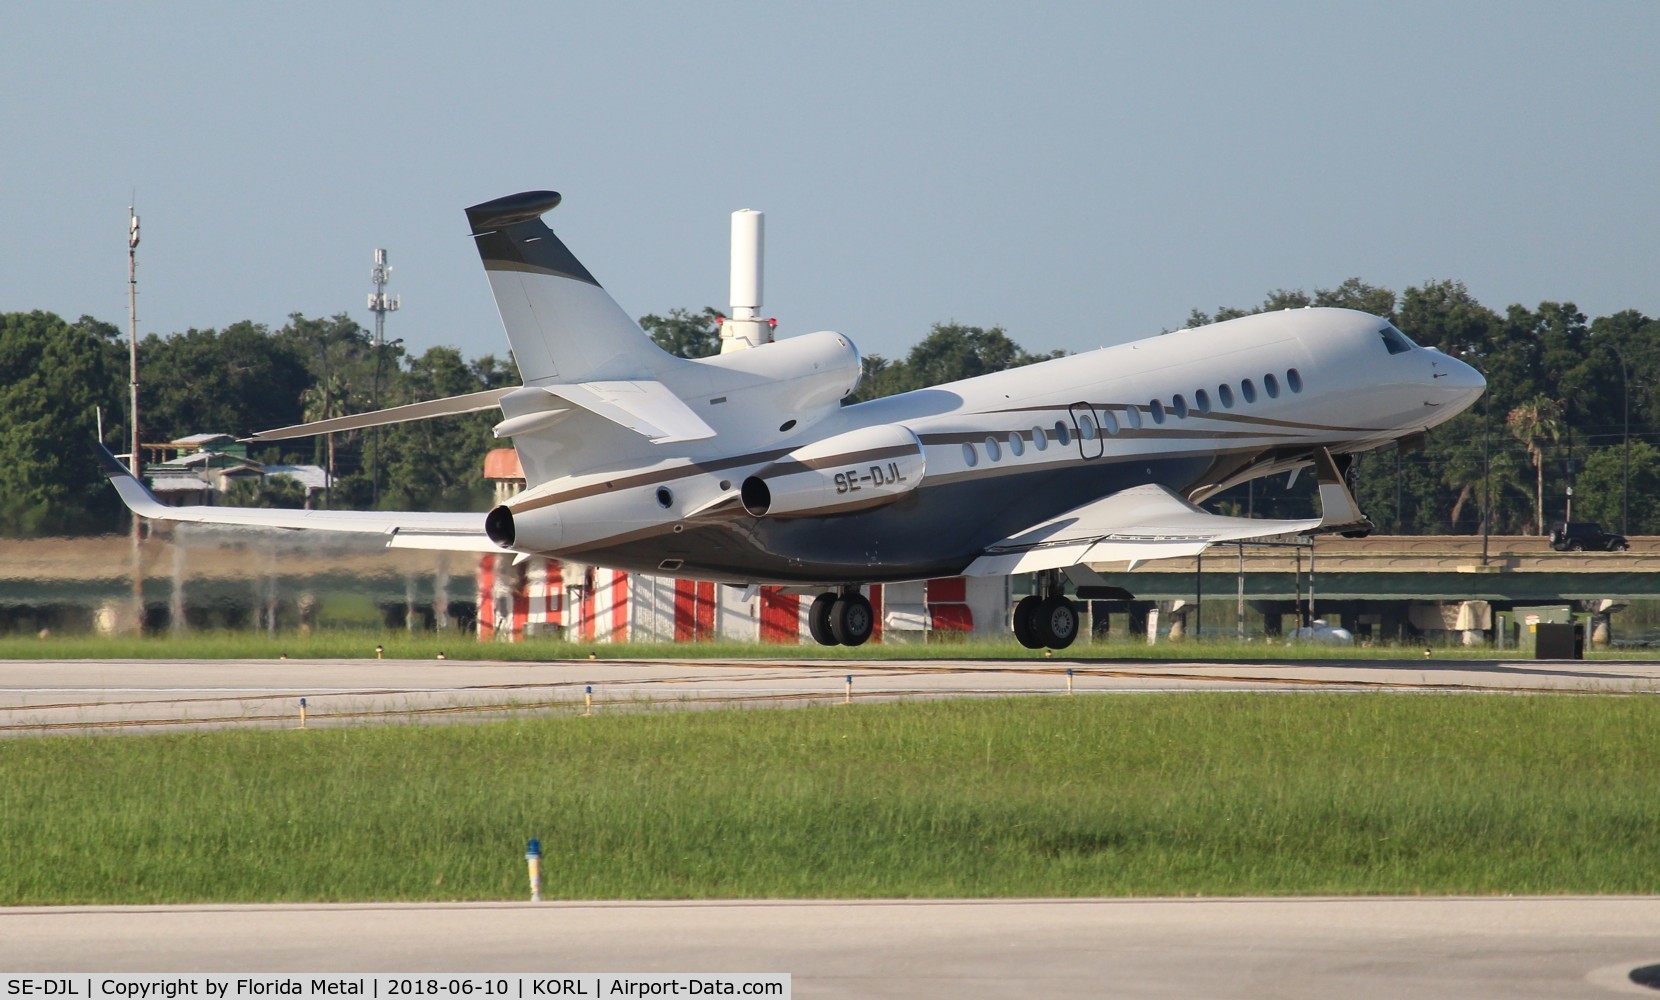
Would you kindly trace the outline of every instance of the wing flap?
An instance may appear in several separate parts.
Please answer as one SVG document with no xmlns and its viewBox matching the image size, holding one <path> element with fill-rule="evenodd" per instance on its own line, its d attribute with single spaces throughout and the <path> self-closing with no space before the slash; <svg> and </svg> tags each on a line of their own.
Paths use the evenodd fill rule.
<svg viewBox="0 0 1660 1000">
<path fill-rule="evenodd" d="M 988 547 L 964 572 L 966 576 L 989 576 L 1067 568 L 1087 562 L 1134 562 L 1196 555 L 1217 542 L 1265 538 L 1309 531 L 1320 525 L 1322 519 L 1276 520 L 1229 517 L 1206 512 L 1161 486 L 1148 484 L 1120 491 L 1035 525 Z"/>
</svg>

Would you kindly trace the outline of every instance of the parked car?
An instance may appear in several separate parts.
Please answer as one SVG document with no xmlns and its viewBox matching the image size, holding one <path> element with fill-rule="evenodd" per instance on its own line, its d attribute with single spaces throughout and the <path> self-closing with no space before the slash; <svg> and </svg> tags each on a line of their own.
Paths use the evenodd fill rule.
<svg viewBox="0 0 1660 1000">
<path fill-rule="evenodd" d="M 1550 544 L 1553 549 L 1559 551 L 1620 551 L 1629 549 L 1629 543 L 1624 536 L 1604 531 L 1596 522 L 1556 522 L 1551 525 Z"/>
</svg>

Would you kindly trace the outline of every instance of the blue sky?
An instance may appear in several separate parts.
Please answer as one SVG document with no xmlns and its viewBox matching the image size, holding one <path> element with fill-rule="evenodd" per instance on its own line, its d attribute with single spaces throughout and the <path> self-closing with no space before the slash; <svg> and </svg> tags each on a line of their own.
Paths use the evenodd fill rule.
<svg viewBox="0 0 1660 1000">
<path fill-rule="evenodd" d="M 521 189 L 554 188 L 566 201 L 547 220 L 631 315 L 726 303 L 728 214 L 743 206 L 767 212 L 766 306 L 784 335 L 836 328 L 869 352 L 900 356 L 939 320 L 1000 326 L 1031 350 L 1085 349 L 1178 327 L 1192 307 L 1251 306 L 1272 289 L 1330 287 L 1353 275 L 1397 289 L 1429 279 L 1460 278 L 1488 306 L 1570 299 L 1592 316 L 1630 307 L 1660 314 L 1660 6 L 1650 0 L 1591 3 L 1266 3 L 547 3 L 17 4 L 7 12 L 0 57 L 0 311 L 43 309 L 126 324 L 126 211 L 135 190 L 141 218 L 139 328 L 146 333 L 346 312 L 366 326 L 373 248 L 388 248 L 402 305 L 387 330 L 416 350 L 447 343 L 470 357 L 507 350 L 461 209 Z"/>
</svg>

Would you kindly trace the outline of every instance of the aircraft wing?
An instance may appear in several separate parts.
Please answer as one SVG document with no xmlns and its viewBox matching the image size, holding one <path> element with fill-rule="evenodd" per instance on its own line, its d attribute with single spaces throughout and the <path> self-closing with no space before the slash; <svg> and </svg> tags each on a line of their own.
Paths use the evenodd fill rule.
<svg viewBox="0 0 1660 1000">
<path fill-rule="evenodd" d="M 993 576 L 1072 567 L 1083 563 L 1129 561 L 1132 565 L 1146 560 L 1197 555 L 1214 543 L 1302 533 L 1320 526 L 1324 519 L 1278 520 L 1230 517 L 1209 513 L 1162 486 L 1149 484 L 1127 489 L 1073 509 L 993 544 L 963 572 L 969 576 Z"/>
<path fill-rule="evenodd" d="M 200 506 L 174 507 L 163 503 L 100 443 L 97 449 L 101 465 L 127 507 L 137 515 L 151 519 L 236 526 L 337 531 L 387 535 L 386 547 L 499 553 L 503 551 L 484 535 L 484 515 L 475 513 L 305 510 Z"/>
</svg>

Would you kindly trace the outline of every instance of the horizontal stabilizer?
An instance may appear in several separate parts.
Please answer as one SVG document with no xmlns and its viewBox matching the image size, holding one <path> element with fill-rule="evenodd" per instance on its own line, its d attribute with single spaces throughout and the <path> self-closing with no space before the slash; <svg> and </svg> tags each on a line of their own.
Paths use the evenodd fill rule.
<svg viewBox="0 0 1660 1000">
<path fill-rule="evenodd" d="M 642 435 L 654 443 L 661 444 L 708 439 L 716 433 L 662 382 L 646 380 L 598 381 L 543 386 L 549 393 Z"/>
<path fill-rule="evenodd" d="M 256 432 L 244 441 L 263 442 L 362 429 L 436 417 L 478 412 L 495 408 L 503 396 L 520 388 L 513 386 L 403 405 L 375 411 Z"/>
<path fill-rule="evenodd" d="M 473 513 L 307 510 L 200 506 L 174 507 L 163 503 L 101 444 L 96 447 L 101 465 L 126 506 L 138 516 L 156 520 L 259 528 L 314 529 L 387 536 L 388 547 L 487 552 L 502 551 L 484 533 L 484 515 Z"/>
<path fill-rule="evenodd" d="M 1230 517 L 1209 513 L 1161 486 L 1149 484 L 1120 491 L 1035 525 L 988 547 L 963 573 L 969 576 L 1005 575 L 1051 569 L 1064 569 L 1088 562 L 1132 562 L 1197 555 L 1216 542 L 1260 539 L 1309 531 L 1321 525 L 1321 519 L 1277 520 Z"/>
</svg>

